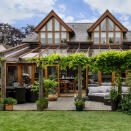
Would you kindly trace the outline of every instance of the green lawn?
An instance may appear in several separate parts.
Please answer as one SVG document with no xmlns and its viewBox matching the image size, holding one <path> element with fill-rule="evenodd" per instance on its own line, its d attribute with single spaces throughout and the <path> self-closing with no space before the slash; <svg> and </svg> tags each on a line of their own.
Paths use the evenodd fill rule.
<svg viewBox="0 0 131 131">
<path fill-rule="evenodd" d="M 86 112 L 66 111 L 45 111 L 41 112 L 33 111 L 15 111 L 11 112 L 0 112 L 0 131 L 131 131 L 131 116 L 120 112 L 93 112 L 95 111 L 90 112 Z"/>
</svg>

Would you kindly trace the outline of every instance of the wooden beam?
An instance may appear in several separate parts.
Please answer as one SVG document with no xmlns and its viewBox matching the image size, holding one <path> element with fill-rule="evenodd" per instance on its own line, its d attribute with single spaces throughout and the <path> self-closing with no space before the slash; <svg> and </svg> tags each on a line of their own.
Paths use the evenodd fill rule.
<svg viewBox="0 0 131 131">
<path fill-rule="evenodd" d="M 21 85 L 22 83 L 22 65 L 20 64 L 18 64 L 17 69 L 18 77 L 18 81 Z"/>
<path fill-rule="evenodd" d="M 86 69 L 86 88 L 88 88 L 88 66 Z"/>
<path fill-rule="evenodd" d="M 101 86 L 101 81 L 102 83 L 101 76 L 101 72 L 99 70 L 98 75 L 98 86 Z"/>
<path fill-rule="evenodd" d="M 31 77 L 32 75 L 31 79 L 33 85 L 34 84 L 35 76 L 35 65 L 32 65 L 31 68 Z"/>
<path fill-rule="evenodd" d="M 115 82 L 114 84 L 115 80 L 115 72 L 112 72 L 112 86 L 115 86 Z"/>
<path fill-rule="evenodd" d="M 6 61 L 1 61 L 1 98 L 6 98 Z"/>
<path fill-rule="evenodd" d="M 59 76 L 60 78 L 59 74 L 60 76 L 60 70 L 59 65 L 57 65 L 58 77 L 58 96 L 60 96 L 60 81 Z"/>
</svg>

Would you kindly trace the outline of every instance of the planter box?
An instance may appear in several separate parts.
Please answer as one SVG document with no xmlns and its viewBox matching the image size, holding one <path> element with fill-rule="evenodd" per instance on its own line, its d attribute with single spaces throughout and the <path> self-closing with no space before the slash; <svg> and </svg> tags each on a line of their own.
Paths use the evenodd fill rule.
<svg viewBox="0 0 131 131">
<path fill-rule="evenodd" d="M 13 104 L 5 104 L 5 110 L 8 111 L 13 111 Z"/>
<path fill-rule="evenodd" d="M 47 108 L 48 108 L 48 103 L 39 105 L 37 103 L 37 109 L 38 111 L 42 111 Z"/>
</svg>

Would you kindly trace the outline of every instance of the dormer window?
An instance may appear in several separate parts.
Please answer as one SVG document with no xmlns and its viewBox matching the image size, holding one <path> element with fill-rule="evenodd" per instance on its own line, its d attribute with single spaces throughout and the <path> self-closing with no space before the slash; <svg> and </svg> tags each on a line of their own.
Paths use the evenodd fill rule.
<svg viewBox="0 0 131 131">
<path fill-rule="evenodd" d="M 116 43 L 119 44 L 122 39 L 121 36 L 122 36 L 122 32 L 120 28 L 108 17 L 107 17 L 98 25 L 97 26 L 94 30 L 94 43 L 97 44 L 112 44 Z"/>
</svg>

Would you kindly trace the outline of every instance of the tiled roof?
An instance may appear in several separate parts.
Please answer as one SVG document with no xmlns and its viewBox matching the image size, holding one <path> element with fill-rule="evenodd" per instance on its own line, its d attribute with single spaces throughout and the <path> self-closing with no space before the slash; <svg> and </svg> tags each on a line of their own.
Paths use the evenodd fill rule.
<svg viewBox="0 0 131 131">
<path fill-rule="evenodd" d="M 68 26 L 73 30 L 75 34 L 71 39 L 71 41 L 79 41 L 83 42 L 88 41 L 88 32 L 87 31 L 89 27 L 92 27 L 90 26 L 94 23 L 67 23 Z"/>
</svg>

